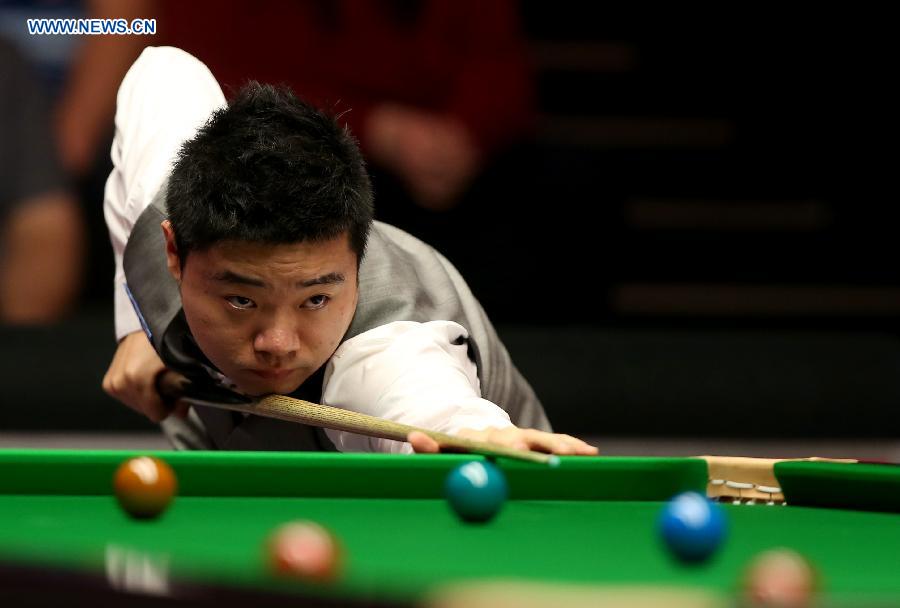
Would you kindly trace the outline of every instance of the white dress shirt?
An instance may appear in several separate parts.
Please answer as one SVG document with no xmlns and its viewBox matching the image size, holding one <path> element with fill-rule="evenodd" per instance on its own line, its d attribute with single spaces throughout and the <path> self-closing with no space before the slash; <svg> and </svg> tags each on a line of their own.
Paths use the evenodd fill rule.
<svg viewBox="0 0 900 608">
<path fill-rule="evenodd" d="M 453 434 L 463 428 L 501 428 L 513 426 L 506 411 L 482 397 L 475 365 L 468 357 L 466 344 L 459 344 L 460 336 L 469 337 L 464 327 L 450 321 L 434 321 L 426 323 L 396 322 L 372 329 L 342 343 L 327 364 L 323 392 L 324 403 L 395 421 Z M 118 92 L 114 139 L 111 151 L 113 167 L 105 187 L 104 212 L 115 256 L 115 323 L 117 340 L 142 328 L 126 292 L 122 260 L 128 237 L 139 216 L 149 204 L 170 173 L 181 144 L 192 137 L 215 110 L 226 105 L 221 89 L 206 66 L 188 53 L 172 47 L 147 47 L 127 73 Z M 341 431 L 325 431 L 339 451 L 411 452 L 409 443 L 371 438 Z"/>
</svg>

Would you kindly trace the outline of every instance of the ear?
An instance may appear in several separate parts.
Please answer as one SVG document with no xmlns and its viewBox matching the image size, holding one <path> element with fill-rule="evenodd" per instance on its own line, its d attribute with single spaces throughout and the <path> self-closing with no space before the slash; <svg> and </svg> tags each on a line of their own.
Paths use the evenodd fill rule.
<svg viewBox="0 0 900 608">
<path fill-rule="evenodd" d="M 182 272 L 181 260 L 178 252 L 173 228 L 169 220 L 165 220 L 160 224 L 165 237 L 166 245 L 167 266 L 170 273 L 175 280 L 179 283 L 181 282 Z"/>
</svg>

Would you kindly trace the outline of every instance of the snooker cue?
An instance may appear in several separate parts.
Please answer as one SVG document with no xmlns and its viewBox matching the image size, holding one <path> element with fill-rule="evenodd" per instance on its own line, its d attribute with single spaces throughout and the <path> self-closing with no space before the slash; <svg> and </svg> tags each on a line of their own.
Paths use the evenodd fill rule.
<svg viewBox="0 0 900 608">
<path fill-rule="evenodd" d="M 251 414 L 374 437 L 406 442 L 409 433 L 416 431 L 423 433 L 436 441 L 441 449 L 493 456 L 499 456 L 556 466 L 559 462 L 559 457 L 552 454 L 511 448 L 487 442 L 467 439 L 421 428 L 331 406 L 324 405 L 281 395 L 270 395 L 249 403 L 222 403 L 197 400 L 183 395 L 190 381 L 173 371 L 165 369 L 156 379 L 157 390 L 165 401 L 181 401 Z"/>
</svg>

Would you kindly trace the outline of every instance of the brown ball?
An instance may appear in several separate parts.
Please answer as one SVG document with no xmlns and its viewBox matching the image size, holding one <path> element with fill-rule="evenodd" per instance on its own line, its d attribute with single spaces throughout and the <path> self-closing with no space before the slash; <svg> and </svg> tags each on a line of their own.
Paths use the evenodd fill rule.
<svg viewBox="0 0 900 608">
<path fill-rule="evenodd" d="M 148 456 L 141 456 L 127 460 L 120 465 L 115 473 L 113 485 L 115 494 L 122 508 L 132 516 L 143 519 L 156 517 L 165 510 L 177 492 L 177 480 L 171 467 L 160 459 Z"/>
<path fill-rule="evenodd" d="M 269 537 L 266 544 L 266 551 L 270 569 L 274 573 L 279 576 L 317 582 L 331 582 L 339 576 L 343 568 L 343 551 L 336 537 L 324 527 L 312 521 L 297 521 L 284 524 L 275 530 Z"/>
<path fill-rule="evenodd" d="M 812 603 L 816 587 L 816 573 L 809 561 L 797 552 L 789 549 L 780 548 L 763 552 L 752 561 L 746 573 L 744 581 L 744 599 L 748 605 L 785 608 L 798 608 L 808 606 Z"/>
</svg>

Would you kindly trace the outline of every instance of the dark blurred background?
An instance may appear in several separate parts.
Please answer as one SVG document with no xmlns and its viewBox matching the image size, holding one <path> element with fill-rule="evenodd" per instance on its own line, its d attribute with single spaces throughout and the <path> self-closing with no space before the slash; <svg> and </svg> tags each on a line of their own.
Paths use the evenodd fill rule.
<svg viewBox="0 0 900 608">
<path fill-rule="evenodd" d="M 112 255 L 102 213 L 103 185 L 108 173 L 115 87 L 144 45 L 176 44 L 205 61 L 228 90 L 247 78 L 277 80 L 335 110 L 352 109 L 348 120 L 369 158 L 376 186 L 378 215 L 437 245 L 459 268 L 499 329 L 515 361 L 538 391 L 557 430 L 605 437 L 826 438 L 897 437 L 894 413 L 900 401 L 900 283 L 896 254 L 898 209 L 895 169 L 894 45 L 881 30 L 878 15 L 784 14 L 781 8 L 730 14 L 635 11 L 629 15 L 583 2 L 371 2 L 174 3 L 170 2 L 0 2 L 0 31 L 46 92 L 48 125 L 63 179 L 45 177 L 46 189 L 72 198 L 55 221 L 72 229 L 71 242 L 48 267 L 29 271 L 5 292 L 22 293 L 33 282 L 60 272 L 83 277 L 44 312 L 33 295 L 0 327 L 0 431 L 137 431 L 154 427 L 101 393 L 100 382 L 115 349 L 112 310 Z M 157 37 L 28 37 L 24 17 L 71 15 L 158 18 Z M 37 207 L 8 202 L 0 219 L 10 244 L 17 211 Z M 365 62 L 392 66 L 377 83 Z M 2 96 L 19 100 L 21 87 L 2 81 Z M 378 133 L 399 132 L 403 123 L 410 136 L 380 139 Z"/>
</svg>

